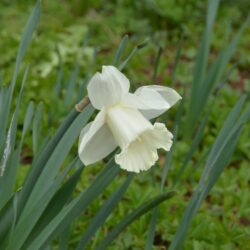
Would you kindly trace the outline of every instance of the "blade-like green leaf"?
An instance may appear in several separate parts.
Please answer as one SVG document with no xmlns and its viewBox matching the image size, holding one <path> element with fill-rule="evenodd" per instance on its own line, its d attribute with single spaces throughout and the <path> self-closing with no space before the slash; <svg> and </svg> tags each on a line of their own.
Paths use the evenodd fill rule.
<svg viewBox="0 0 250 250">
<path fill-rule="evenodd" d="M 192 158 L 194 153 L 195 153 L 203 137 L 204 131 L 208 121 L 208 118 L 212 109 L 207 113 L 200 125 L 192 141 L 192 143 L 184 161 L 184 162 L 181 167 L 176 176 L 176 178 L 174 182 L 175 187 L 176 186 L 180 180 L 188 164 Z"/>
<path fill-rule="evenodd" d="M 73 70 L 72 70 L 70 78 L 67 84 L 67 88 L 66 95 L 64 101 L 64 105 L 65 103 L 66 107 L 73 103 L 71 102 L 73 101 L 77 101 L 73 98 L 73 93 L 77 82 L 77 78 L 79 73 L 80 66 L 78 62 L 76 62 L 76 64 Z"/>
<path fill-rule="evenodd" d="M 14 216 L 13 201 L 13 197 L 11 197 L 11 198 L 6 204 L 0 211 L 0 249 L 6 249 L 6 245 L 8 241 L 9 237 L 8 238 L 10 231 Z"/>
<path fill-rule="evenodd" d="M 47 225 L 61 210 L 66 203 L 69 202 L 75 187 L 80 177 L 84 167 L 81 165 L 78 169 L 62 186 L 56 193 L 49 203 L 45 210 L 43 212 L 38 221 L 24 245 L 23 248 L 24 249 L 32 242 Z M 72 162 L 69 167 L 69 169 L 73 168 L 76 164 L 77 162 L 77 158 L 72 161 Z"/>
<path fill-rule="evenodd" d="M 49 192 L 45 193 L 44 193 L 37 199 L 35 203 L 33 203 L 29 209 L 29 215 L 28 213 L 27 217 L 25 213 L 21 214 L 23 215 L 18 222 L 12 235 L 10 238 L 8 246 L 7 245 L 6 250 L 14 250 L 14 249 L 18 250 L 20 249 L 27 238 L 32 231 L 33 228 L 43 212 L 54 195 L 65 177 L 68 173 L 72 166 L 70 163 L 63 171 L 54 181 L 50 186 L 49 184 Z"/>
<path fill-rule="evenodd" d="M 117 66 L 120 60 L 121 55 L 123 52 L 125 48 L 126 44 L 128 40 L 128 35 L 125 35 L 122 39 L 118 48 L 114 57 L 113 61 L 113 65 L 116 66 Z"/>
<path fill-rule="evenodd" d="M 22 37 L 17 56 L 16 61 L 14 72 L 11 84 L 8 91 L 8 96 L 6 100 L 5 108 L 5 112 L 1 114 L 0 132 L 1 131 L 5 131 L 6 129 L 10 111 L 10 106 L 18 74 L 21 62 L 24 56 L 26 50 L 30 42 L 39 20 L 41 6 L 40 5 L 40 0 L 38 0 L 36 5 L 27 23 Z M 2 147 L 1 143 L 3 142 L 5 137 L 4 133 L 0 133 L 0 153 L 1 151 L 1 147 Z"/>
<path fill-rule="evenodd" d="M 52 153 L 44 167 L 43 171 L 39 177 L 33 189 L 30 199 L 28 203 L 34 203 L 37 198 L 42 194 L 48 192 L 44 185 L 48 185 L 53 182 L 53 180 L 57 174 L 60 168 L 71 148 L 74 143 L 79 135 L 81 130 L 88 121 L 93 112 L 93 108 L 89 105 L 84 110 L 72 123 L 69 128 L 64 134 L 56 147 L 54 148 Z"/>
<path fill-rule="evenodd" d="M 12 204 L 13 210 L 12 225 L 11 227 L 10 234 L 9 238 L 11 238 L 12 234 L 13 235 L 16 222 L 17 216 L 17 201 L 18 197 L 16 194 L 13 198 L 13 204 L 12 202 L 13 206 Z"/>
<path fill-rule="evenodd" d="M 196 124 L 205 107 L 212 92 L 217 88 L 220 83 L 221 79 L 223 76 L 227 66 L 236 48 L 240 38 L 243 32 L 246 28 L 249 23 L 249 17 L 244 23 L 240 29 L 229 44 L 223 49 L 209 69 L 204 79 L 201 83 L 200 86 L 196 86 L 196 98 L 192 95 L 188 112 L 188 121 L 186 129 L 190 135 L 194 134 L 192 132 L 196 126 Z M 195 90 L 192 89 L 192 94 Z"/>
<path fill-rule="evenodd" d="M 12 190 L 14 185 L 16 176 L 19 157 L 19 152 L 14 153 L 15 144 L 16 140 L 16 136 L 18 117 L 24 86 L 26 82 L 29 69 L 29 67 L 27 67 L 23 77 L 22 83 L 18 98 L 17 103 L 12 119 L 8 133 L 6 144 L 6 145 L 3 156 L 0 162 L 0 209 L 2 208 L 9 199 L 11 197 L 13 190 Z M 13 155 L 15 155 L 15 157 L 13 160 Z M 12 158 L 10 161 L 10 156 L 12 156 Z"/>
<path fill-rule="evenodd" d="M 53 150 L 58 143 L 65 132 L 73 121 L 79 114 L 74 108 L 70 113 L 65 119 L 64 121 L 59 128 L 53 138 L 44 149 L 43 151 L 39 153 L 37 158 L 32 164 L 31 169 L 25 181 L 23 188 L 22 188 L 20 197 L 18 205 L 18 211 L 22 210 L 27 199 L 32 190 L 33 187 L 43 168 L 51 154 L 52 154 Z"/>
<path fill-rule="evenodd" d="M 79 250 L 85 249 L 87 245 L 91 238 L 102 225 L 118 203 L 120 201 L 128 187 L 133 177 L 133 174 L 129 174 L 129 175 L 126 180 L 120 188 L 115 192 L 112 195 L 103 205 L 99 212 L 96 214 L 91 223 L 81 238 L 78 245 L 76 249 Z"/>
<path fill-rule="evenodd" d="M 0 93 L 0 116 L 1 120 L 3 120 L 5 116 L 6 108 L 6 101 L 8 96 L 8 92 L 6 86 L 2 86 Z M 2 139 L 0 141 L 0 158 L 1 158 L 3 154 L 5 141 L 4 140 L 4 135 L 5 131 L 3 130 L 1 130 L 1 132 L 2 136 L 1 134 L 0 136 Z"/>
<path fill-rule="evenodd" d="M 250 117 L 245 116 L 246 119 L 242 120 L 240 115 L 240 111 L 242 107 L 245 100 L 244 95 L 237 103 L 232 110 L 225 121 L 224 125 L 217 137 L 208 157 L 207 163 L 203 172 L 197 188 L 196 189 L 186 209 L 170 247 L 170 250 L 174 250 L 181 249 L 184 241 L 186 237 L 192 219 L 197 212 L 201 204 L 204 200 L 211 189 L 218 179 L 220 175 L 225 167 L 229 162 L 241 133 L 244 122 Z M 245 110 L 242 114 L 246 114 Z"/>
<path fill-rule="evenodd" d="M 224 123 L 223 127 L 217 137 L 214 145 L 211 151 L 210 155 L 208 159 L 208 165 L 212 165 L 213 160 L 214 162 L 214 158 L 213 156 L 221 150 L 222 146 L 225 142 L 225 140 L 232 130 L 233 126 L 233 125 L 237 125 L 235 123 L 240 114 L 240 111 L 246 99 L 246 96 L 242 96 L 233 108 L 232 110 L 226 119 Z"/>
<path fill-rule="evenodd" d="M 158 207 L 155 207 L 153 210 L 152 217 L 150 223 L 149 229 L 148 231 L 147 240 L 145 246 L 145 250 L 151 250 L 154 242 L 156 228 L 158 215 L 158 209 L 159 211 Z"/>
<path fill-rule="evenodd" d="M 192 198 L 187 207 L 180 223 L 178 229 L 170 246 L 169 250 L 177 250 L 181 249 L 187 234 L 188 229 L 191 223 L 191 221 L 197 212 L 201 204 L 206 197 L 209 191 L 219 177 L 225 166 L 228 162 L 234 150 L 239 137 L 241 132 L 240 128 L 234 132 L 228 141 L 228 143 L 223 151 L 218 158 L 218 162 L 211 167 L 218 170 L 214 174 L 210 175 L 210 177 L 206 183 L 202 180 L 200 182 Z M 219 162 L 219 160 L 224 160 L 222 161 Z"/>
<path fill-rule="evenodd" d="M 33 115 L 34 111 L 34 103 L 32 102 L 30 102 L 26 111 L 26 112 L 23 125 L 22 135 L 21 139 L 20 146 L 21 147 L 25 136 L 27 132 L 29 127 L 32 120 Z"/>
<path fill-rule="evenodd" d="M 58 171 L 76 139 L 80 133 L 80 132 L 85 123 L 86 124 L 90 117 L 93 111 L 92 107 L 88 106 L 72 123 L 61 139 L 56 147 L 52 150 L 53 152 L 50 157 L 48 161 L 45 165 L 43 171 L 39 177 L 33 188 L 31 195 L 24 208 L 17 224 L 16 230 L 14 235 L 14 239 L 16 246 L 20 246 L 26 238 L 32 229 L 31 223 L 28 223 L 30 219 L 30 214 L 35 211 L 34 204 L 38 205 L 39 202 L 47 197 L 47 202 L 49 202 L 51 195 L 51 185 L 53 185 L 55 190 L 57 188 L 53 182 L 54 179 Z M 43 207 L 46 203 L 44 202 L 41 207 Z M 36 223 L 35 219 L 31 222 Z M 42 212 L 40 208 L 38 212 Z M 22 237 L 19 236 L 22 235 Z"/>
<path fill-rule="evenodd" d="M 40 102 L 35 113 L 32 126 L 32 134 L 33 150 L 33 154 L 35 157 L 39 149 L 38 148 L 39 143 L 39 139 L 41 135 L 41 127 L 43 115 L 43 104 L 44 103 Z"/>
<path fill-rule="evenodd" d="M 227 166 L 230 160 L 235 148 L 242 131 L 243 126 L 242 124 L 238 126 L 237 126 L 230 135 L 230 136 L 227 140 L 227 144 L 222 148 L 225 149 L 220 152 L 219 156 L 215 156 L 216 160 L 216 162 L 214 162 L 213 167 L 209 173 L 209 175 L 207 178 L 206 186 L 204 189 L 203 194 L 204 200 L 208 193 L 216 182 L 221 174 L 224 168 L 224 166 Z"/>
<path fill-rule="evenodd" d="M 133 57 L 139 50 L 143 48 L 148 44 L 148 40 L 145 40 L 144 42 L 136 46 L 129 55 L 125 61 L 120 64 L 118 68 L 119 68 L 119 69 L 121 72 L 124 68 Z"/>
<path fill-rule="evenodd" d="M 63 67 L 61 55 L 60 51 L 58 46 L 56 46 L 56 51 L 58 58 L 59 63 L 57 71 L 57 78 L 56 83 L 54 89 L 54 91 L 57 97 L 60 97 L 62 89 L 63 81 Z"/>
<path fill-rule="evenodd" d="M 69 225 L 68 227 L 64 229 L 59 238 L 59 244 L 58 249 L 61 250 L 68 250 L 69 246 L 69 241 L 68 243 L 69 239 L 71 230 L 69 229 L 71 229 Z"/>
<path fill-rule="evenodd" d="M 238 121 L 240 123 L 244 123 L 248 121 L 250 116 L 250 104 L 248 104 L 244 111 L 242 113 Z"/>
<path fill-rule="evenodd" d="M 1 183 L 1 185 L 4 187 L 1 187 L 1 209 L 4 205 L 5 207 L 6 202 L 12 197 L 17 174 L 17 170 L 19 161 L 19 155 L 20 151 L 18 149 L 16 150 L 11 152 L 11 155 L 8 160 L 8 165 L 4 175 L 4 176 L 0 178 L 4 178 L 4 179 Z"/>
<path fill-rule="evenodd" d="M 74 121 L 76 120 L 80 113 L 79 113 L 74 109 L 72 109 L 72 110 L 61 125 L 52 139 L 44 149 L 38 156 L 32 164 L 31 170 L 26 179 L 22 190 L 18 204 L 18 213 L 20 214 L 24 207 L 30 194 L 32 191 L 35 184 L 46 164 L 51 155 L 63 136 L 69 128 Z"/>
<path fill-rule="evenodd" d="M 162 47 L 159 47 L 155 63 L 153 74 L 152 78 L 152 82 L 155 82 L 156 80 L 156 79 L 158 72 L 160 61 L 162 54 L 163 50 Z"/>
<path fill-rule="evenodd" d="M 134 210 L 129 214 L 125 216 L 118 225 L 115 226 L 105 237 L 95 249 L 98 250 L 102 250 L 106 249 L 109 244 L 130 224 L 135 220 L 149 211 L 153 208 L 157 206 L 161 203 L 168 199 L 169 199 L 176 193 L 172 191 L 166 193 L 162 194 L 161 194 L 150 200 L 146 202 Z"/>
<path fill-rule="evenodd" d="M 45 244 L 47 244 L 55 235 L 59 235 L 74 219 L 85 211 L 89 204 L 95 200 L 111 182 L 117 175 L 120 171 L 120 168 L 116 165 L 115 165 L 113 161 L 110 161 L 105 169 L 101 172 L 84 193 L 83 193 L 76 198 L 60 211 L 58 214 L 47 226 L 39 235 L 29 246 L 26 250 L 38 249 Z"/>
<path fill-rule="evenodd" d="M 81 100 L 83 95 L 85 95 L 87 91 L 86 92 L 86 87 L 89 80 L 88 76 L 87 78 L 86 76 L 85 78 L 81 80 L 80 85 L 80 89 L 79 87 L 77 99 L 79 101 Z"/>
<path fill-rule="evenodd" d="M 197 99 L 199 96 L 201 85 L 205 76 L 205 73 L 207 69 L 209 50 L 210 52 L 210 47 L 212 35 L 213 25 L 217 12 L 218 6 L 220 1 L 218 0 L 212 0 L 208 2 L 208 9 L 206 23 L 206 27 L 202 38 L 201 45 L 198 51 L 195 67 L 193 82 L 192 83 L 191 94 L 189 110 L 188 119 L 187 131 L 190 133 L 191 130 L 189 130 L 191 125 L 192 125 L 192 120 L 195 113 L 194 109 L 196 104 Z"/>
<path fill-rule="evenodd" d="M 204 80 L 202 88 L 200 90 L 199 97 L 197 101 L 198 104 L 199 102 L 199 106 L 197 110 L 196 116 L 200 116 L 198 115 L 201 114 L 203 108 L 206 104 L 209 97 L 220 81 L 231 58 L 234 53 L 237 46 L 239 40 L 249 21 L 247 20 L 242 26 L 235 36 L 229 44 L 220 54 L 215 62 L 211 67 L 211 68 L 208 72 L 206 79 Z"/>
<path fill-rule="evenodd" d="M 174 151 L 175 148 L 178 135 L 178 126 L 179 125 L 175 124 L 174 135 L 173 133 L 174 137 L 172 147 L 171 146 L 170 153 L 169 151 L 166 155 L 166 159 L 163 168 L 161 183 L 160 190 L 162 193 L 163 191 L 166 179 L 168 175 L 168 173 L 171 167 L 172 159 Z"/>
<path fill-rule="evenodd" d="M 180 118 L 183 111 L 183 103 L 181 103 L 178 108 L 178 112 L 176 113 L 174 127 L 174 138 L 172 146 L 169 152 L 166 153 L 165 162 L 163 167 L 163 171 L 161 181 L 160 189 L 160 193 L 162 193 L 164 189 L 166 179 L 171 166 L 173 155 L 175 148 L 178 135 L 178 127 L 180 124 Z M 155 207 L 153 211 L 148 232 L 147 240 L 146 242 L 145 249 L 148 250 L 152 249 L 152 246 L 154 241 L 156 225 L 157 225 L 158 209 L 158 207 Z"/>
<path fill-rule="evenodd" d="M 177 49 L 177 53 L 176 53 L 174 62 L 173 67 L 171 79 L 171 84 L 172 86 L 175 82 L 176 78 L 177 69 L 179 62 L 181 54 L 182 47 L 183 41 L 183 37 L 184 37 L 182 33 L 180 39 L 181 40 L 179 40 Z"/>
</svg>

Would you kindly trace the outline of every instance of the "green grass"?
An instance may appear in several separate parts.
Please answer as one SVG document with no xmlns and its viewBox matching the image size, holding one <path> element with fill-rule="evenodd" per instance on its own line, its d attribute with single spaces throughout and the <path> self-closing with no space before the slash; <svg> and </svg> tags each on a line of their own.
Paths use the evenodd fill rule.
<svg viewBox="0 0 250 250">
<path fill-rule="evenodd" d="M 163 10 L 167 10 L 169 6 L 173 8 L 173 12 L 155 10 L 151 12 L 148 4 L 134 4 L 130 1 L 118 1 L 117 7 L 112 4 L 102 5 L 95 1 L 89 1 L 88 7 L 79 5 L 76 0 L 70 4 L 66 1 L 44 1 L 41 19 L 36 33 L 22 67 L 29 63 L 30 70 L 20 113 L 21 121 L 25 114 L 23 110 L 31 99 L 37 105 L 41 100 L 44 104 L 40 139 L 45 135 L 53 133 L 77 98 L 75 95 L 68 103 L 63 101 L 67 94 L 65 89 L 58 95 L 53 91 L 57 78 L 59 61 L 56 46 L 59 50 L 63 64 L 64 79 L 69 79 L 61 84 L 65 87 L 72 77 L 72 72 L 75 68 L 75 60 L 79 61 L 79 72 L 76 85 L 82 84 L 85 74 L 89 76 L 103 64 L 111 64 L 115 50 L 124 34 L 128 33 L 131 38 L 127 44 L 121 60 L 138 44 L 150 36 L 151 42 L 131 60 L 125 70 L 132 82 L 134 88 L 140 84 L 150 83 L 154 73 L 154 66 L 159 44 L 163 49 L 156 80 L 176 87 L 180 93 L 190 90 L 197 46 L 204 24 L 205 4 L 196 4 L 192 1 L 188 4 L 195 7 L 194 15 L 188 19 L 182 7 L 174 5 L 163 6 L 165 1 L 158 1 Z M 248 141 L 250 130 L 245 127 L 232 161 L 208 196 L 191 225 L 184 249 L 247 249 L 247 241 L 250 235 L 249 205 L 250 201 L 248 180 L 250 159 L 249 155 L 250 145 Z M 154 249 L 161 249 L 172 241 L 188 201 L 200 177 L 203 164 L 189 179 L 189 174 L 193 166 L 201 156 L 213 142 L 227 115 L 242 93 L 249 93 L 249 76 L 250 56 L 248 52 L 250 39 L 250 28 L 248 27 L 241 39 L 230 66 L 237 65 L 230 77 L 226 87 L 222 89 L 215 103 L 205 131 L 204 139 L 189 163 L 182 179 L 182 185 L 178 185 L 178 194 L 160 206 L 154 244 Z M 0 69 L 3 74 L 3 83 L 8 83 L 12 77 L 13 65 L 21 34 L 27 18 L 27 14 L 33 6 L 34 1 L 22 1 L 18 3 L 0 3 L 0 38 L 1 42 L 0 53 Z M 162 154 L 161 162 L 151 171 L 135 176 L 122 201 L 90 244 L 88 249 L 93 249 L 108 231 L 133 209 L 155 195 L 158 195 L 164 158 Z M 233 35 L 245 19 L 246 15 L 241 6 L 224 4 L 220 8 L 212 42 L 212 52 L 209 56 L 209 61 L 213 60 L 216 54 L 224 46 L 221 37 L 226 35 L 229 19 L 232 23 Z M 128 227 L 108 249 L 143 249 L 147 238 L 148 226 L 151 219 L 150 215 L 146 215 Z M 70 245 L 73 250 L 82 233 L 98 210 L 100 206 L 123 182 L 125 175 L 121 174 L 120 179 L 111 184 L 102 196 L 90 206 L 76 223 L 76 228 L 70 240 Z M 166 187 L 171 187 L 190 147 L 190 143 L 178 140 L 173 157 L 172 167 L 167 178 Z M 18 188 L 30 166 L 23 163 L 28 160 L 34 150 L 31 146 L 33 140 L 30 134 L 24 141 L 24 148 L 21 153 L 23 165 L 19 167 Z M 102 164 L 86 168 L 77 187 L 78 192 L 82 191 L 102 168 Z M 180 61 L 177 69 L 175 83 L 171 78 L 178 42 L 183 31 L 183 40 Z M 173 131 L 175 109 L 169 112 L 167 126 Z M 82 50 L 83 37 L 89 33 L 88 45 Z M 17 131 L 21 135 L 21 126 Z M 18 78 L 17 85 L 22 81 Z M 156 181 L 152 182 L 153 174 Z M 185 136 L 181 130 L 181 137 Z M 96 57 L 95 63 L 92 57 Z"/>
</svg>

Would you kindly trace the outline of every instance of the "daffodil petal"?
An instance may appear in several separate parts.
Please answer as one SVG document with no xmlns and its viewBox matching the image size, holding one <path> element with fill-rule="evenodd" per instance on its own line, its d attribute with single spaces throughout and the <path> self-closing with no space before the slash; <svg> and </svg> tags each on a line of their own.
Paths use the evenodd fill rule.
<svg viewBox="0 0 250 250">
<path fill-rule="evenodd" d="M 80 135 L 79 142 L 78 153 L 81 160 L 85 165 L 89 165 L 102 159 L 112 152 L 117 146 L 113 136 L 109 128 L 105 122 L 105 117 L 106 113 L 103 109 L 96 117 L 94 121 L 86 125 L 82 130 Z"/>
<path fill-rule="evenodd" d="M 170 104 L 156 91 L 151 89 L 143 88 L 145 89 L 141 89 L 141 91 L 134 94 L 129 93 L 123 96 L 122 102 L 126 105 L 140 110 L 143 115 L 148 119 L 151 119 L 158 116 L 163 113 L 168 109 L 170 108 Z"/>
<path fill-rule="evenodd" d="M 107 106 L 119 101 L 124 93 L 128 93 L 130 85 L 129 81 L 126 76 L 119 71 L 116 67 L 112 66 L 102 66 L 102 73 L 97 72 L 90 80 L 87 88 L 89 97 L 92 104 L 95 108 L 101 110 L 105 106 Z"/>
<path fill-rule="evenodd" d="M 169 107 L 171 107 L 178 102 L 182 98 L 174 89 L 167 87 L 159 85 L 149 85 L 147 86 L 143 86 L 138 88 L 135 92 L 135 94 L 140 96 L 146 90 L 156 91 L 158 93 L 162 96 L 167 103 L 168 101 Z"/>
<path fill-rule="evenodd" d="M 174 89 L 162 86 L 156 85 L 150 85 L 148 86 L 144 86 L 139 88 L 135 91 L 134 95 L 130 94 L 128 94 L 124 97 L 126 105 L 128 104 L 132 106 L 137 107 L 143 114 L 147 119 L 151 119 L 156 117 L 162 114 L 166 111 L 172 106 L 179 100 L 181 99 L 181 97 Z"/>
</svg>

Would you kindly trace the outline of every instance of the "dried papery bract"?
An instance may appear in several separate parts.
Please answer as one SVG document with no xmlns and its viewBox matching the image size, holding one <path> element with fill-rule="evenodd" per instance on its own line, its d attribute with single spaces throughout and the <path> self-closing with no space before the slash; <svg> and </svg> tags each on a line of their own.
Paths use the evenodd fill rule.
<svg viewBox="0 0 250 250">
<path fill-rule="evenodd" d="M 75 105 L 75 108 L 77 112 L 82 112 L 86 106 L 90 103 L 90 101 L 88 97 L 89 96 L 87 96 L 83 98 L 80 102 Z"/>
</svg>

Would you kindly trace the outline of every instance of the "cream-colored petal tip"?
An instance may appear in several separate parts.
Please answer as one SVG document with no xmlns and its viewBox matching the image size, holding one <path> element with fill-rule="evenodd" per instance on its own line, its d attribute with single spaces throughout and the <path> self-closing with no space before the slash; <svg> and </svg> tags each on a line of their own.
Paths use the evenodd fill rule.
<svg viewBox="0 0 250 250">
<path fill-rule="evenodd" d="M 167 151 L 169 151 L 172 145 L 173 141 L 172 142 L 173 136 L 173 134 L 166 128 L 165 124 L 161 123 L 155 123 L 154 126 L 154 134 L 153 132 L 154 141 L 158 142 L 157 143 L 157 147 L 158 149 L 161 148 Z"/>
<path fill-rule="evenodd" d="M 156 152 L 153 157 L 151 162 L 146 162 L 148 163 L 141 161 L 142 162 L 137 162 L 137 163 L 135 166 L 133 162 L 131 162 L 127 155 L 120 153 L 115 156 L 115 161 L 119 166 L 120 164 L 121 169 L 122 169 L 129 172 L 139 173 L 145 171 L 149 170 L 150 168 L 154 166 L 155 162 L 158 160 L 158 156 Z M 156 154 L 156 158 L 155 156 Z"/>
</svg>

